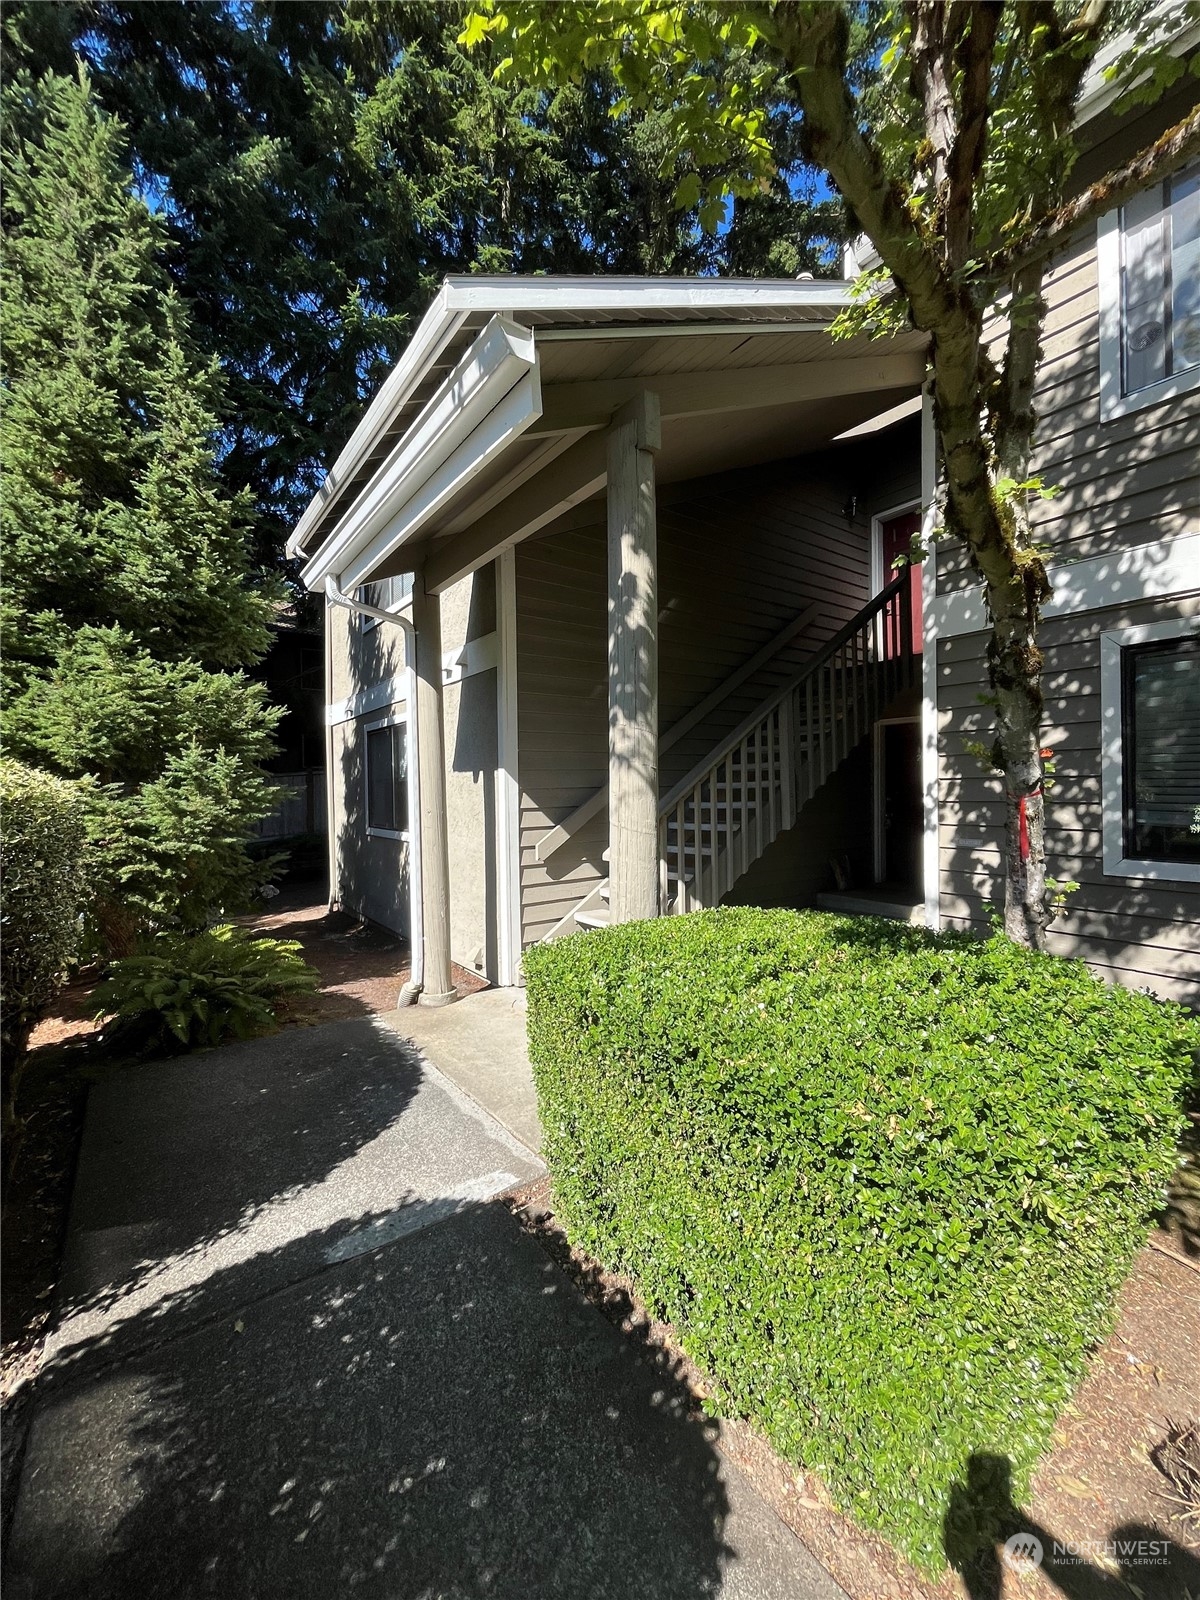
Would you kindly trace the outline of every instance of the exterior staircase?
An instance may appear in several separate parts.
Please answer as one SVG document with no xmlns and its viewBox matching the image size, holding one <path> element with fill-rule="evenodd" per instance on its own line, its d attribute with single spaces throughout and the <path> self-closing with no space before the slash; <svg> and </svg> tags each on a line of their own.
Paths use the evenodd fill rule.
<svg viewBox="0 0 1200 1600">
<path fill-rule="evenodd" d="M 871 735 L 875 722 L 893 699 L 918 681 L 920 658 L 912 649 L 911 579 L 907 567 L 804 665 L 796 676 L 764 702 L 662 798 L 658 812 L 659 904 L 663 915 L 716 906 L 846 760 Z M 547 936 L 550 940 L 572 931 L 608 924 L 608 880 L 593 888 Z"/>
</svg>

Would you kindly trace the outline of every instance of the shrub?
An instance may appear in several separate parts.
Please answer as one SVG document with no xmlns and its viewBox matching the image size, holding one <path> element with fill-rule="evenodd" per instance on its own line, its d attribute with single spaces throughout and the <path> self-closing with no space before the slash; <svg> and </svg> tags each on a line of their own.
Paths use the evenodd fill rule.
<svg viewBox="0 0 1200 1600">
<path fill-rule="evenodd" d="M 3 1003 L 4 1115 L 6 1128 L 12 1124 L 12 1100 L 29 1033 L 48 1007 L 77 953 L 84 896 L 85 796 L 82 787 L 10 760 L 0 760 L 0 830 L 2 834 L 2 866 L 0 870 L 0 995 Z"/>
<path fill-rule="evenodd" d="M 227 924 L 196 935 L 160 934 L 143 953 L 114 961 L 93 996 L 95 1016 L 111 1019 L 103 1031 L 104 1039 L 126 1049 L 175 1048 L 214 1045 L 231 1033 L 242 1039 L 273 1026 L 277 1005 L 286 995 L 315 989 L 318 974 L 301 959 L 299 943 L 253 937 L 247 930 Z"/>
<path fill-rule="evenodd" d="M 1170 1177 L 1198 1027 L 1181 1009 L 1097 982 L 1081 964 L 1027 952 L 1012 944 L 811 913 L 731 909 L 583 934 L 526 952 L 531 1054 L 556 1201 L 572 1239 L 609 1267 L 625 1272 L 717 1384 L 720 1404 L 756 1420 L 784 1455 L 821 1474 L 841 1506 L 930 1570 L 941 1566 L 944 1540 L 959 1552 L 995 1533 L 961 1487 L 974 1452 L 1009 1458 L 1019 1497 L 1094 1344 L 1109 1327 L 1115 1295 Z"/>
</svg>

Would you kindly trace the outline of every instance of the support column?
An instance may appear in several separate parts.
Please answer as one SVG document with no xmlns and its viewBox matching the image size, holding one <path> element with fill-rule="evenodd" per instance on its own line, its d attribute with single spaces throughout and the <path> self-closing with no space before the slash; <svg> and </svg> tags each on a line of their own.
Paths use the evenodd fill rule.
<svg viewBox="0 0 1200 1600">
<path fill-rule="evenodd" d="M 431 1006 L 447 1005 L 457 998 L 451 977 L 449 877 L 443 715 L 441 621 L 439 596 L 427 594 L 422 574 L 415 575 L 413 587 L 413 623 L 416 634 L 417 758 L 419 765 L 421 877 L 424 954 L 423 988 L 418 1003 Z"/>
<path fill-rule="evenodd" d="M 615 414 L 607 439 L 607 486 L 609 666 L 609 841 L 610 913 L 613 923 L 652 918 L 659 914 L 658 829 L 658 735 L 657 552 L 654 458 L 661 441 L 659 402 L 656 394 L 644 391 Z"/>
</svg>

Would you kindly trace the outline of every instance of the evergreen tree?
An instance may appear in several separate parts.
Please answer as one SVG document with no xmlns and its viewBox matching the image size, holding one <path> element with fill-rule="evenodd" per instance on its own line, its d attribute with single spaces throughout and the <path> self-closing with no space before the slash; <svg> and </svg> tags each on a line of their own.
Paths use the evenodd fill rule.
<svg viewBox="0 0 1200 1600">
<path fill-rule="evenodd" d="M 133 194 L 118 124 L 97 112 L 86 76 L 19 77 L 6 92 L 2 285 L 3 409 L 0 438 L 5 487 L 2 510 L 4 727 L 8 752 L 64 776 L 93 778 L 90 824 L 97 923 L 111 948 L 126 948 L 140 925 L 202 925 L 209 915 L 244 899 L 255 875 L 244 848 L 251 823 L 271 805 L 259 764 L 270 751 L 274 719 L 261 690 L 238 670 L 263 654 L 273 593 L 254 582 L 246 550 L 250 494 L 228 495 L 212 460 L 220 382 L 215 361 L 198 356 L 191 343 L 186 312 L 159 263 L 164 227 Z"/>
<path fill-rule="evenodd" d="M 126 0 L 7 5 L 8 62 L 69 72 L 75 51 L 88 62 L 100 102 L 129 128 L 137 182 L 159 208 L 173 246 L 168 269 L 192 312 L 195 338 L 222 362 L 230 402 L 220 470 L 231 487 L 250 486 L 260 513 L 260 547 L 275 551 L 406 341 L 443 276 L 453 272 L 758 273 L 836 270 L 841 204 L 812 198 L 796 180 L 803 170 L 793 115 L 784 110 L 768 126 L 777 171 L 768 194 L 740 202 L 723 232 L 701 228 L 698 202 L 679 206 L 680 188 L 696 170 L 713 175 L 702 151 L 677 151 L 666 118 L 651 110 L 613 112 L 622 93 L 604 73 L 553 93 L 496 83 L 491 60 L 456 43 L 469 9 L 455 0 L 343 0 L 133 3 Z"/>
</svg>

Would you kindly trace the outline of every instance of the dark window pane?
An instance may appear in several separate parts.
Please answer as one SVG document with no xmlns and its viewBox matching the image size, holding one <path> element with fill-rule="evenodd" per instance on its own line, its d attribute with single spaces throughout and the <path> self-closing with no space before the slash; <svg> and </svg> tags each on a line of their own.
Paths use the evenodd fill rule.
<svg viewBox="0 0 1200 1600">
<path fill-rule="evenodd" d="M 396 830 L 396 795 L 397 789 L 394 756 L 395 750 L 392 727 L 372 729 L 367 735 L 367 809 L 368 827 L 391 830 Z"/>
<path fill-rule="evenodd" d="M 1135 859 L 1189 862 L 1200 861 L 1200 713 L 1200 639 L 1193 638 L 1125 650 L 1123 661 L 1123 736 L 1126 782 L 1126 854 Z"/>
</svg>

